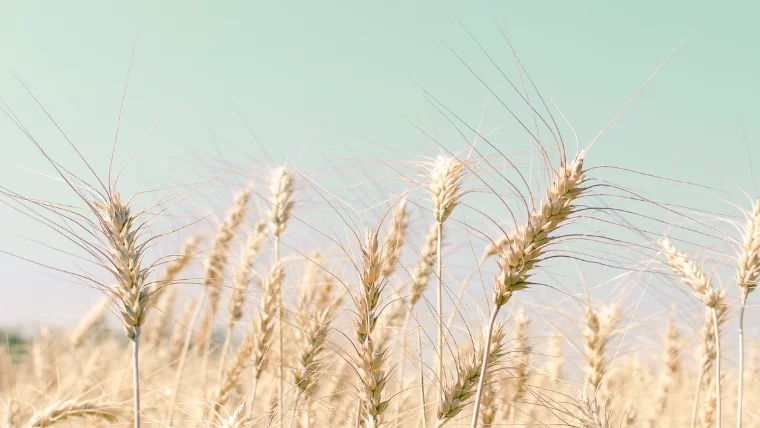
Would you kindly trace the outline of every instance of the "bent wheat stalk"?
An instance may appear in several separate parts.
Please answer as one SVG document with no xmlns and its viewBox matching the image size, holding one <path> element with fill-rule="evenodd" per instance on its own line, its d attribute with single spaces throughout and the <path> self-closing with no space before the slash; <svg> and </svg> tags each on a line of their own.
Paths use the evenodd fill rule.
<svg viewBox="0 0 760 428">
<path fill-rule="evenodd" d="M 559 228 L 573 211 L 573 201 L 580 196 L 583 190 L 581 186 L 584 181 L 583 161 L 586 151 L 581 151 L 574 159 L 572 163 L 562 165 L 559 171 L 555 171 L 553 182 L 547 191 L 545 199 L 539 208 L 531 212 L 527 222 L 507 236 L 498 252 L 498 262 L 499 271 L 495 279 L 493 301 L 495 305 L 492 311 L 490 325 L 493 326 L 500 308 L 508 302 L 514 292 L 528 287 L 532 270 L 551 241 L 550 235 Z M 478 416 L 485 377 L 481 376 L 477 392 L 471 426 L 476 428 L 478 424 Z M 486 337 L 486 349 L 488 349 L 491 336 L 489 333 Z M 485 358 L 481 374 L 485 373 Z"/>
<path fill-rule="evenodd" d="M 711 312 L 715 341 L 715 369 L 716 427 L 720 428 L 721 424 L 721 365 L 719 328 L 720 322 L 720 312 L 725 310 L 724 290 L 715 290 L 712 281 L 700 267 L 677 249 L 667 238 L 661 243 L 662 251 L 666 258 L 666 262 L 681 279 L 687 285 L 691 288 L 692 292 Z"/>
</svg>

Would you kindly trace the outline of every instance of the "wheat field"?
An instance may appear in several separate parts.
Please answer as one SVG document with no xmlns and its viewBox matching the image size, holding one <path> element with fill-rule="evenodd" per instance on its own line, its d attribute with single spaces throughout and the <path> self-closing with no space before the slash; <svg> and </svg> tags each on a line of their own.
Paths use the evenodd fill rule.
<svg viewBox="0 0 760 428">
<path fill-rule="evenodd" d="M 6 332 L 0 351 L 0 426 L 8 428 L 60 426 L 243 427 L 683 427 L 760 426 L 760 358 L 756 336 L 744 333 L 744 319 L 752 320 L 752 297 L 760 275 L 760 196 L 744 193 L 735 204 L 694 177 L 653 177 L 643 168 L 629 173 L 714 201 L 710 211 L 679 204 L 616 182 L 620 170 L 594 160 L 606 130 L 636 97 L 637 90 L 599 134 L 581 143 L 557 106 L 524 80 L 530 74 L 518 64 L 515 75 L 502 75 L 498 92 L 483 84 L 496 97 L 509 94 L 512 104 L 496 107 L 524 137 L 507 142 L 464 120 L 432 94 L 426 94 L 459 139 L 459 146 L 437 144 L 437 151 L 403 160 L 363 160 L 340 187 L 287 161 L 230 169 L 222 177 L 187 177 L 170 188 L 122 190 L 114 161 L 80 158 L 78 171 L 47 154 L 48 142 L 38 142 L 8 105 L 1 106 L 12 124 L 23 130 L 77 205 L 55 200 L 53 194 L 27 195 L 2 186 L 3 201 L 72 245 L 63 255 L 81 263 L 64 266 L 9 249 L 4 255 L 72 279 L 71 287 L 86 285 L 100 291 L 103 297 L 72 328 L 46 327 L 16 341 Z M 639 304 L 650 292 L 661 298 L 660 309 L 646 311 Z M 225 201 L 208 209 L 208 192 Z M 435 133 L 420 129 L 421 137 L 437 143 Z M 642 77 L 642 89 L 657 73 Z M 133 172 L 141 167 L 123 159 Z"/>
</svg>

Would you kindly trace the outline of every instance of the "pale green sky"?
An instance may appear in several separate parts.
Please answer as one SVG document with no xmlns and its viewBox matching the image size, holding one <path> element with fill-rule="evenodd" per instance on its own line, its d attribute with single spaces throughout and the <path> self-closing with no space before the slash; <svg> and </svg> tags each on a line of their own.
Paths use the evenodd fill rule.
<svg viewBox="0 0 760 428">
<path fill-rule="evenodd" d="M 549 92 L 585 144 L 596 134 L 667 55 L 693 29 L 693 35 L 595 147 L 594 165 L 614 165 L 719 187 L 730 187 L 729 179 L 754 194 L 747 154 L 760 159 L 758 126 L 760 90 L 760 33 L 757 29 L 757 2 L 587 2 L 501 2 L 207 2 L 170 1 L 121 3 L 96 1 L 78 2 L 5 1 L 0 19 L 0 95 L 59 161 L 83 171 L 14 77 L 13 72 L 29 87 L 101 173 L 105 169 L 133 40 L 138 39 L 122 124 L 119 154 L 123 162 L 170 100 L 167 111 L 124 182 L 136 188 L 170 184 L 206 154 L 240 159 L 295 159 L 306 146 L 309 154 L 298 164 L 307 169 L 326 165 L 322 157 L 401 159 L 436 152 L 407 121 L 434 126 L 446 147 L 457 148 L 459 143 L 413 82 L 420 84 L 470 122 L 477 122 L 487 93 L 439 39 L 451 45 L 477 72 L 482 72 L 510 102 L 518 103 L 456 20 L 460 20 L 504 67 L 514 70 L 512 56 L 499 31 L 499 23 L 507 28 L 520 58 L 544 96 Z M 95 292 L 51 277 L 49 273 L 4 256 L 0 258 L 5 299 L 0 299 L 0 324 L 30 321 L 61 323 L 77 318 L 83 305 L 96 299 Z M 27 170 L 49 170 L 24 136 L 4 116 L 0 122 L 0 184 L 23 194 L 54 198 L 61 189 Z M 0 205 L 0 249 L 33 256 L 40 250 L 30 221 Z M 526 149 L 525 135 L 510 121 L 505 135 L 524 137 L 513 150 Z M 664 193 L 651 182 L 641 182 L 639 190 Z"/>
</svg>

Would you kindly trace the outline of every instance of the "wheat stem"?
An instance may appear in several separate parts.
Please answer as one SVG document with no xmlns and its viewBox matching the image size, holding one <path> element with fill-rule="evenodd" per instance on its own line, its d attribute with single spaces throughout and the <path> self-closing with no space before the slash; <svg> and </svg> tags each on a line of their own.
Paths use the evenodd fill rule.
<svg viewBox="0 0 760 428">
<path fill-rule="evenodd" d="M 443 315 L 442 302 L 442 256 L 441 252 L 443 225 L 441 222 L 437 222 L 437 270 L 436 274 L 437 278 L 437 309 L 438 355 L 437 373 L 439 386 L 438 393 L 438 399 L 441 400 L 443 396 L 444 378 L 444 339 L 442 315 Z"/>
<path fill-rule="evenodd" d="M 721 368 L 720 339 L 719 333 L 718 310 L 716 307 L 712 307 L 713 327 L 714 328 L 716 357 L 715 358 L 715 375 L 716 377 L 715 382 L 716 404 L 716 428 L 721 428 L 721 378 L 720 380 Z"/>
<path fill-rule="evenodd" d="M 134 428 L 140 428 L 140 393 L 139 370 L 139 347 L 138 343 L 140 326 L 135 328 L 136 334 L 132 340 L 133 358 L 133 379 L 134 401 Z"/>
<path fill-rule="evenodd" d="M 738 329 L 738 338 L 739 342 L 738 357 L 738 380 L 737 403 L 737 428 L 741 428 L 742 424 L 742 414 L 744 374 L 744 328 L 743 330 L 744 313 L 747 299 L 750 289 L 745 286 L 742 290 L 741 305 L 739 310 Z"/>
<path fill-rule="evenodd" d="M 479 419 L 478 417 L 483 395 L 483 391 L 486 377 L 488 355 L 490 351 L 493 332 L 493 328 L 495 324 L 498 313 L 500 309 L 501 305 L 497 305 L 493 308 L 489 323 L 485 342 L 485 346 L 483 350 L 484 354 L 480 370 L 480 375 L 471 424 L 471 428 L 477 428 Z"/>
</svg>

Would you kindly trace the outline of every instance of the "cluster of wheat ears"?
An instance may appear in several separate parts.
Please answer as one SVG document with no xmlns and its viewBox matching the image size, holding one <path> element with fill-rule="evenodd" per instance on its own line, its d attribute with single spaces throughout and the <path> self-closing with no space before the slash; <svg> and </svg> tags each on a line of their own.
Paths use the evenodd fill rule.
<svg viewBox="0 0 760 428">
<path fill-rule="evenodd" d="M 668 229 L 644 231 L 626 220 L 605 189 L 622 189 L 604 178 L 604 169 L 588 169 L 592 143 L 568 157 L 557 124 L 538 113 L 525 92 L 512 87 L 530 108 L 536 129 L 525 126 L 535 163 L 527 172 L 504 148 L 473 127 L 480 149 L 470 140 L 463 150 L 413 162 L 414 174 L 402 174 L 406 187 L 367 209 L 356 210 L 290 164 L 254 172 L 258 179 L 236 190 L 231 205 L 206 219 L 217 223 L 216 231 L 193 221 L 159 233 L 157 223 L 178 199 L 193 198 L 192 189 L 140 208 L 135 198 L 121 198 L 111 177 L 91 185 L 48 157 L 51 167 L 83 203 L 77 207 L 2 191 L 9 204 L 75 243 L 81 254 L 108 272 L 100 277 L 75 271 L 66 272 L 101 289 L 106 297 L 70 332 L 45 328 L 26 346 L 0 346 L 0 427 L 142 425 L 174 427 L 322 427 L 423 427 L 460 426 L 609 427 L 760 426 L 757 355 L 744 356 L 743 311 L 760 275 L 760 198 L 750 204 L 732 232 L 720 232 L 721 240 L 736 247 L 721 260 L 681 250 L 690 243 L 675 238 L 678 230 L 717 229 L 693 218 L 692 212 L 622 190 L 642 207 L 666 209 L 684 221 L 669 223 Z M 552 290 L 564 277 L 544 274 L 553 259 L 569 254 L 620 270 L 618 277 L 650 275 L 675 290 L 684 290 L 682 307 L 705 313 L 692 336 L 672 313 L 647 324 L 650 343 L 621 354 L 621 345 L 638 339 L 624 336 L 637 319 L 621 298 L 602 303 L 583 289 L 574 294 L 556 292 L 556 302 L 572 300 L 578 308 L 553 329 L 545 313 L 566 311 L 553 304 L 529 310 L 533 289 Z M 601 219 L 601 213 L 610 213 L 617 226 L 638 233 L 642 240 L 612 243 L 634 247 L 640 259 L 625 266 L 577 245 L 606 237 L 591 224 Z M 480 211 L 474 201 L 485 192 L 501 202 L 509 220 L 494 221 L 495 234 L 464 220 L 460 213 Z M 345 231 L 326 229 L 298 213 L 305 193 L 318 194 L 328 214 L 341 218 Z M 178 251 L 157 256 L 157 244 L 178 231 L 189 236 Z M 325 242 L 288 236 L 295 226 L 305 226 Z M 108 320 L 120 319 L 124 335 L 113 333 Z M 539 128 L 551 134 L 555 148 L 540 138 Z M 726 334 L 728 325 L 738 325 L 738 334 Z M 26 134 L 46 158 L 45 147 Z M 707 271 L 706 264 L 723 266 L 721 271 Z M 456 274 L 464 266 L 470 274 L 463 279 Z M 5 113 L 25 130 L 10 110 Z"/>
</svg>

